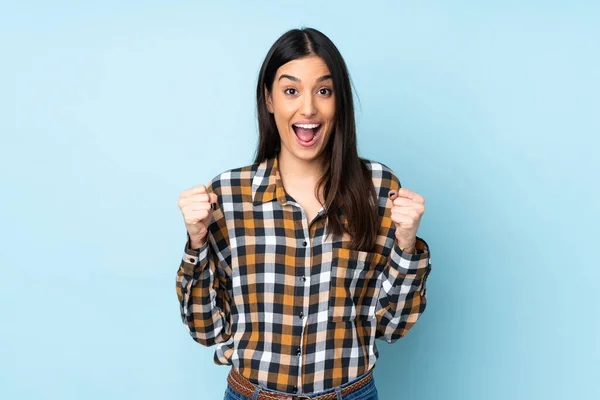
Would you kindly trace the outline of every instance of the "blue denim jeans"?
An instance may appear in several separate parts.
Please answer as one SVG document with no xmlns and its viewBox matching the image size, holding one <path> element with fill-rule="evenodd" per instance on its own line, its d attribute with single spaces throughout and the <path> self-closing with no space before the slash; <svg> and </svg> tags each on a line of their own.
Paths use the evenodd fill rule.
<svg viewBox="0 0 600 400">
<path fill-rule="evenodd" d="M 357 380 L 361 379 L 364 375 L 352 381 L 335 388 L 320 392 L 307 395 L 310 397 L 314 397 L 332 392 L 337 392 L 337 400 L 378 400 L 378 395 L 374 380 L 374 378 L 366 385 L 360 389 L 343 397 L 341 394 L 341 389 Z M 275 391 L 273 390 L 260 388 L 255 392 L 253 397 L 245 397 L 237 392 L 229 385 L 228 385 L 225 392 L 224 400 L 256 400 L 258 394 L 261 390 L 279 394 L 286 395 L 286 393 Z"/>
</svg>

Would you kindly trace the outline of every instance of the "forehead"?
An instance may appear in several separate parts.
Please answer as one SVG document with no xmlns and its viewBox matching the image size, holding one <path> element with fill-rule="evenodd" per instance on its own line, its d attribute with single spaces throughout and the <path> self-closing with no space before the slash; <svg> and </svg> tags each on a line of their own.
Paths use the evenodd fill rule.
<svg viewBox="0 0 600 400">
<path fill-rule="evenodd" d="M 322 58 L 315 56 L 308 56 L 293 60 L 281 66 L 277 71 L 275 79 L 276 82 L 282 74 L 290 75 L 299 78 L 304 83 L 314 83 L 315 80 L 321 76 L 330 74 L 329 68 Z"/>
</svg>

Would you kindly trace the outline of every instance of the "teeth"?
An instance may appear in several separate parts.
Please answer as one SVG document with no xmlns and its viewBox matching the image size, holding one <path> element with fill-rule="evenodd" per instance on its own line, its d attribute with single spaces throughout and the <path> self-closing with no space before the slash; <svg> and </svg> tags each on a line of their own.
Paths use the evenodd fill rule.
<svg viewBox="0 0 600 400">
<path fill-rule="evenodd" d="M 320 126 L 320 124 L 292 124 L 295 126 L 306 129 L 311 129 L 316 128 Z"/>
</svg>

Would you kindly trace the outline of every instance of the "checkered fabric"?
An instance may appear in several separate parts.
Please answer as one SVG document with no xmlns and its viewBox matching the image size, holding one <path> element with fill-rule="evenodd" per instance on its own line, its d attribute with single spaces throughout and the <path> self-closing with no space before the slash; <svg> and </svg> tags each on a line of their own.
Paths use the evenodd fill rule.
<svg viewBox="0 0 600 400">
<path fill-rule="evenodd" d="M 214 211 L 207 242 L 200 248 L 190 249 L 189 235 L 177 274 L 176 285 L 182 319 L 194 340 L 206 346 L 216 345 L 215 363 L 233 366 L 250 381 L 267 388 L 288 393 L 311 393 L 328 389 L 352 380 L 373 368 L 378 356 L 376 337 L 391 343 L 404 336 L 426 308 L 426 280 L 431 268 L 429 247 L 422 238 L 417 237 L 417 255 L 401 251 L 395 237 L 395 226 L 391 218 L 392 201 L 387 192 L 400 189 L 400 182 L 391 169 L 379 162 L 361 159 L 370 169 L 379 201 L 380 226 L 374 252 L 349 249 L 350 236 L 326 235 L 326 211 L 323 207 L 312 221 L 308 221 L 304 210 L 283 188 L 276 156 L 263 162 L 227 171 L 212 179 L 207 188 L 218 195 L 218 208 Z M 345 226 L 347 222 L 339 211 Z"/>
</svg>

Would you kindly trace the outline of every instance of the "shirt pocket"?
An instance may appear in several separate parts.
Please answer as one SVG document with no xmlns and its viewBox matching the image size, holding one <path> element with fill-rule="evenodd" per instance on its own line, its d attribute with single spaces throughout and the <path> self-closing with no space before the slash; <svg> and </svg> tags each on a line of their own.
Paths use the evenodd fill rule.
<svg viewBox="0 0 600 400">
<path fill-rule="evenodd" d="M 381 285 L 381 274 L 387 262 L 387 257 L 377 253 L 341 248 L 334 248 L 333 254 L 330 287 L 328 316 L 330 321 L 334 322 L 351 321 L 357 318 L 366 319 L 374 318 Z"/>
</svg>

